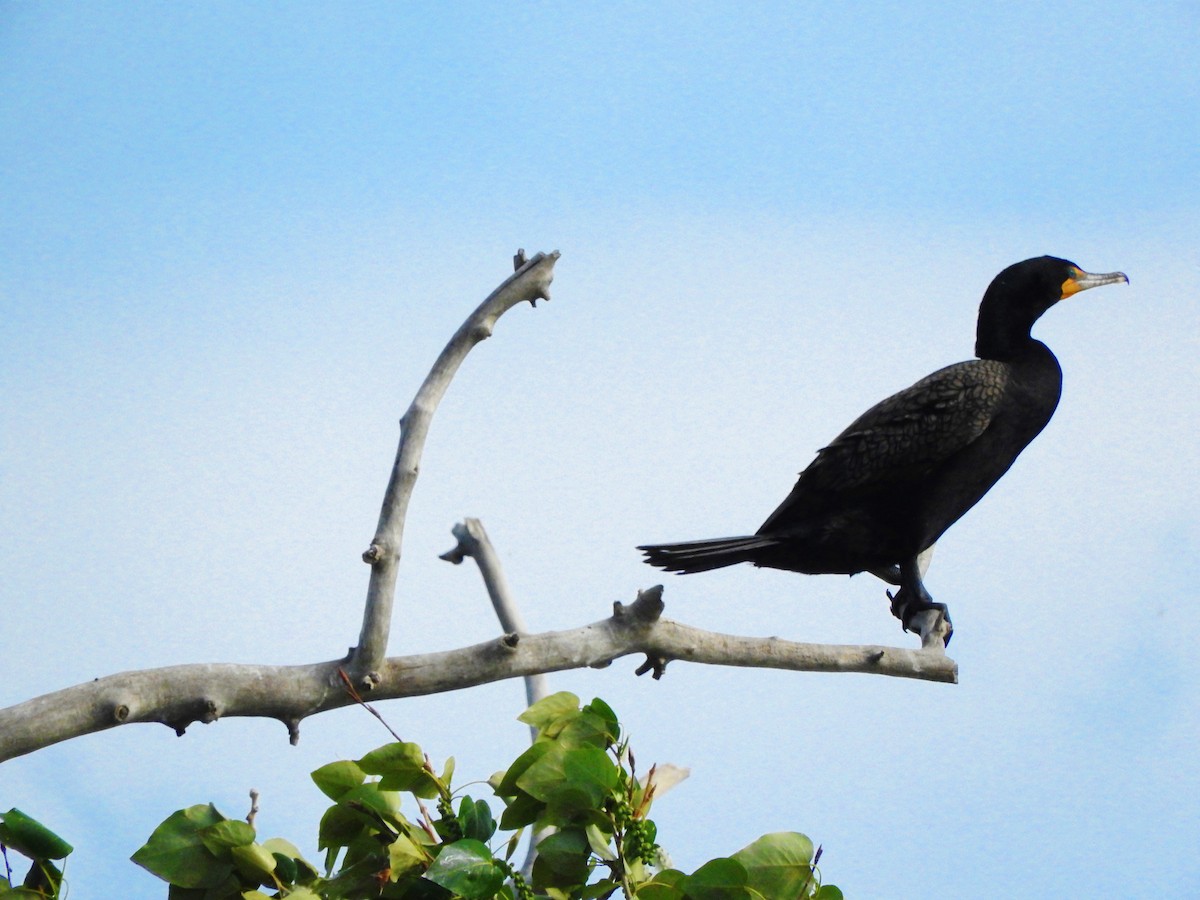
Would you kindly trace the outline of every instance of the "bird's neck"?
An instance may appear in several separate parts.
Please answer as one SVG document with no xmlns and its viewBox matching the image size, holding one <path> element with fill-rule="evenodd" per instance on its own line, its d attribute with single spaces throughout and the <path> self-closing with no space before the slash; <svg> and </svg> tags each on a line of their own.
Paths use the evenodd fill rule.
<svg viewBox="0 0 1200 900">
<path fill-rule="evenodd" d="M 975 352 L 979 358 L 1003 361 L 1014 361 L 1045 346 L 1032 338 L 1030 332 L 1036 317 L 1015 315 L 1012 310 L 1002 310 L 987 302 L 986 297 L 979 314 Z"/>
<path fill-rule="evenodd" d="M 1054 411 L 1061 393 L 1062 373 L 1058 360 L 1049 348 L 1042 342 L 1027 336 L 1017 347 L 1008 349 L 1004 356 L 984 356 L 980 354 L 981 358 L 1002 361 L 1008 365 L 1010 387 L 1015 393 L 1023 398 L 1022 403 L 1030 412 L 1037 408 L 1042 409 L 1044 416 L 1036 428 L 1038 432 Z"/>
</svg>

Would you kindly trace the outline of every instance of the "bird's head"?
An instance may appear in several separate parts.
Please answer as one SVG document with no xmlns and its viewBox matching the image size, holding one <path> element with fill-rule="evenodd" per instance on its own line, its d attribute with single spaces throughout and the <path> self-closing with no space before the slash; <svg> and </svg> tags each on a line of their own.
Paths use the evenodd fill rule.
<svg viewBox="0 0 1200 900">
<path fill-rule="evenodd" d="M 1029 340 L 1029 331 L 1035 321 L 1054 304 L 1067 297 L 1091 288 L 1119 282 L 1128 283 L 1128 277 L 1120 272 L 1101 274 L 1088 273 L 1072 262 L 1051 256 L 1044 256 L 1026 260 L 1007 267 L 992 280 L 981 302 L 977 330 L 976 355 L 982 358 L 1005 359 Z"/>
</svg>

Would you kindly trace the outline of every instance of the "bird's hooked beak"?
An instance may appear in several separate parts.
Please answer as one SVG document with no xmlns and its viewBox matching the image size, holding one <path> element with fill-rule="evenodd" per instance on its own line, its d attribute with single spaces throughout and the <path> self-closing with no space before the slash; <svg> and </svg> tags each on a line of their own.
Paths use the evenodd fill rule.
<svg viewBox="0 0 1200 900">
<path fill-rule="evenodd" d="M 1070 276 L 1063 282 L 1061 289 L 1061 300 L 1079 292 L 1100 286 L 1115 283 L 1130 283 L 1128 278 L 1123 272 L 1118 272 L 1099 274 L 1085 272 L 1076 267 L 1072 267 Z"/>
</svg>

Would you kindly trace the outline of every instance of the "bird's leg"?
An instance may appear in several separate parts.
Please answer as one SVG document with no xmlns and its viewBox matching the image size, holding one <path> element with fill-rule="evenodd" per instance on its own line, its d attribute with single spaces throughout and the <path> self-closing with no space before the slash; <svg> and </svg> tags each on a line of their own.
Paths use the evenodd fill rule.
<svg viewBox="0 0 1200 900">
<path fill-rule="evenodd" d="M 901 567 L 897 565 L 892 565 L 888 567 L 868 570 L 872 574 L 890 584 L 898 586 L 902 584 L 901 575 Z M 923 579 L 933 555 L 936 546 L 936 542 L 918 554 L 917 561 L 919 577 Z"/>
<path fill-rule="evenodd" d="M 923 584 L 921 568 L 918 557 L 910 557 L 902 562 L 899 568 L 900 580 L 900 590 L 894 594 L 887 592 L 893 615 L 900 619 L 904 630 L 919 634 L 927 648 L 937 634 L 941 633 L 944 645 L 948 645 L 954 629 L 946 605 L 934 602 Z M 933 616 L 923 615 L 932 612 Z"/>
</svg>

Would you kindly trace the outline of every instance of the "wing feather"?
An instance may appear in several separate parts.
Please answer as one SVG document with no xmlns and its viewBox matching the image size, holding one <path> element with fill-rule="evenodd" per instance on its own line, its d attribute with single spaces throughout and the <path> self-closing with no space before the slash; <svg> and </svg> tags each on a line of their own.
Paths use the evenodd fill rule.
<svg viewBox="0 0 1200 900">
<path fill-rule="evenodd" d="M 988 428 L 1003 397 L 1010 370 L 1005 363 L 992 360 L 972 360 L 945 367 L 875 405 L 860 416 L 819 453 L 812 463 L 802 472 L 791 494 L 760 528 L 762 534 L 804 512 L 813 503 L 864 495 L 876 488 L 891 487 L 923 476 L 978 438 Z"/>
</svg>

